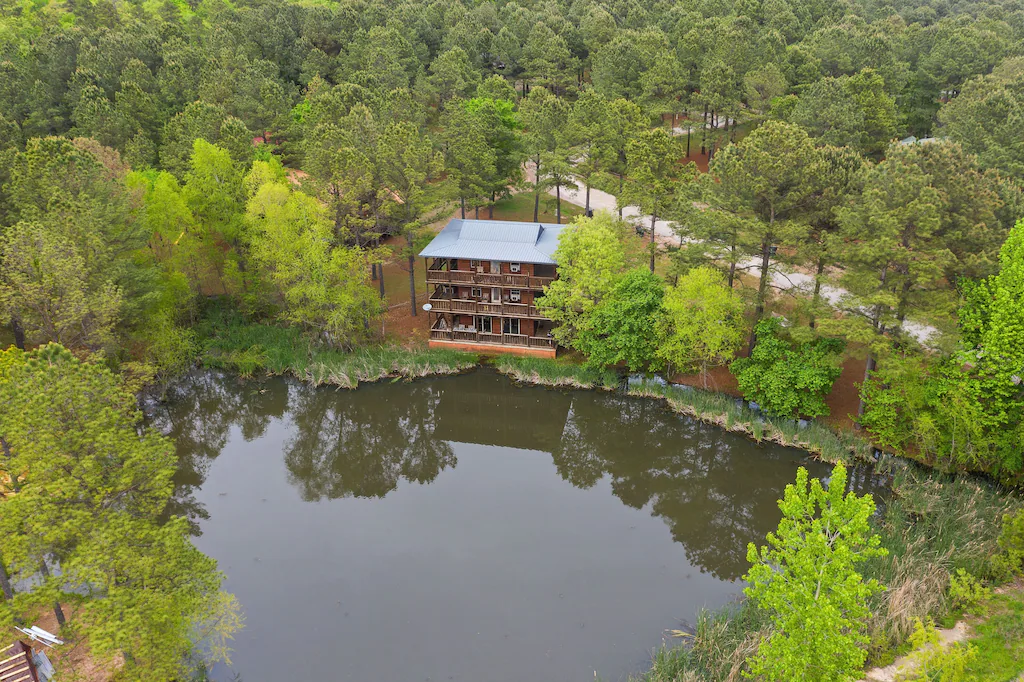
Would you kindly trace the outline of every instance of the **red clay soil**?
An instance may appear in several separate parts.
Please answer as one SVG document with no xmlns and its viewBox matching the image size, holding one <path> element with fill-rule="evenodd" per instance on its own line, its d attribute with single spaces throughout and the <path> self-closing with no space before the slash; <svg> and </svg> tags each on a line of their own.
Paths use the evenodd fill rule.
<svg viewBox="0 0 1024 682">
<path fill-rule="evenodd" d="M 709 166 L 709 159 L 708 154 L 704 153 L 705 154 L 700 153 L 700 148 L 699 144 L 691 145 L 691 154 L 683 159 L 683 163 L 684 165 L 690 162 L 695 163 L 699 171 L 702 173 L 708 172 Z"/>
<path fill-rule="evenodd" d="M 70 641 L 58 633 L 59 629 L 52 609 L 41 609 L 35 619 L 30 621 L 28 625 L 35 625 L 65 640 L 65 644 L 52 647 L 43 647 L 39 643 L 34 644 L 33 649 L 44 648 L 47 656 L 62 679 L 71 679 L 83 682 L 108 682 L 112 680 L 118 666 L 102 665 L 92 660 L 87 642 Z M 12 640 L 17 638 L 27 642 L 27 637 L 13 629 L 3 634 L 3 641 Z M 73 620 L 73 605 L 64 604 L 64 611 L 69 620 Z"/>
<path fill-rule="evenodd" d="M 862 382 L 865 365 L 865 358 L 848 357 L 843 363 L 842 372 L 826 399 L 830 412 L 829 416 L 822 418 L 823 422 L 834 428 L 842 430 L 853 430 L 859 402 L 858 384 Z M 740 396 L 736 380 L 726 365 L 711 369 L 709 373 L 707 389 L 737 397 Z M 670 381 L 704 389 L 702 377 L 698 374 L 674 375 Z"/>
</svg>

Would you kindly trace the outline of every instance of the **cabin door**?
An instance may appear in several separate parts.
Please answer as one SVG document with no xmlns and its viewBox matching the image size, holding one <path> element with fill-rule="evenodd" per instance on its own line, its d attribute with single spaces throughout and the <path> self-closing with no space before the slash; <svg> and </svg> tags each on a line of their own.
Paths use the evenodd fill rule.
<svg viewBox="0 0 1024 682">
<path fill-rule="evenodd" d="M 500 288 L 496 287 L 492 287 L 491 292 L 491 301 L 497 303 L 501 303 L 501 292 Z"/>
</svg>

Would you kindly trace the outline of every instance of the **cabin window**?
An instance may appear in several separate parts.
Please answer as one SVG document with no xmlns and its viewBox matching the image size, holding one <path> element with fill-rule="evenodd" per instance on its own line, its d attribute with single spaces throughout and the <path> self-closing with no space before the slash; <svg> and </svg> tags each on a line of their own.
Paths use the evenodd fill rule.
<svg viewBox="0 0 1024 682">
<path fill-rule="evenodd" d="M 472 289 L 471 287 L 471 296 L 474 298 L 479 298 L 483 295 L 482 294 L 481 288 L 477 287 L 473 287 Z"/>
<path fill-rule="evenodd" d="M 481 332 L 486 333 L 492 333 L 492 317 L 479 317 L 479 328 Z"/>
<path fill-rule="evenodd" d="M 441 292 L 442 296 L 451 296 L 453 293 L 453 288 L 448 285 L 442 285 Z"/>
<path fill-rule="evenodd" d="M 521 301 L 521 289 L 511 289 L 509 292 L 509 298 L 510 302 L 517 303 Z"/>
<path fill-rule="evenodd" d="M 475 269 L 479 267 L 481 261 L 477 260 L 470 260 L 470 267 L 471 269 Z"/>
<path fill-rule="evenodd" d="M 503 318 L 503 333 L 510 334 L 520 334 L 520 320 L 516 318 Z"/>
<path fill-rule="evenodd" d="M 520 273 L 521 271 L 521 265 L 520 263 L 516 263 L 512 262 L 514 263 L 510 263 L 510 271 L 513 273 Z"/>
</svg>

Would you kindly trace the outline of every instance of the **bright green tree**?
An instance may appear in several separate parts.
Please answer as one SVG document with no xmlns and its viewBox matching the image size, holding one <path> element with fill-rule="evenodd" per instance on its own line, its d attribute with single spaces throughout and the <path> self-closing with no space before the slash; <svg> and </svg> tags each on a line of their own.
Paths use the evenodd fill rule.
<svg viewBox="0 0 1024 682">
<path fill-rule="evenodd" d="M 940 134 L 959 142 L 970 152 L 976 154 L 985 166 L 999 169 L 1020 181 L 1024 176 L 1024 140 L 1019 132 L 1024 124 L 1024 58 L 1014 57 L 1006 60 L 996 67 L 990 75 L 973 78 L 965 83 L 959 95 L 939 109 Z"/>
<path fill-rule="evenodd" d="M 759 549 L 753 542 L 748 547 L 748 560 L 753 565 L 744 579 L 750 584 L 744 591 L 760 609 L 768 611 L 774 623 L 774 632 L 761 642 L 757 653 L 748 660 L 751 677 L 762 677 L 771 681 L 840 682 L 858 679 L 866 657 L 868 598 L 882 588 L 874 579 L 865 581 L 856 568 L 869 558 L 886 555 L 869 523 L 876 507 L 871 495 L 858 496 L 855 492 L 846 493 L 847 471 L 842 464 L 835 465 L 825 489 L 817 478 L 809 481 L 807 470 L 800 466 L 795 484 L 788 485 L 779 504 L 783 517 L 776 532 L 767 535 L 767 544 Z"/>
<path fill-rule="evenodd" d="M 498 99 L 479 96 L 465 102 L 466 109 L 478 122 L 482 128 L 487 146 L 494 155 L 493 173 L 486 179 L 486 188 L 490 196 L 489 212 L 492 219 L 494 204 L 498 199 L 509 195 L 513 187 L 517 186 L 521 180 L 524 153 L 520 132 L 522 125 L 519 115 L 515 108 L 513 99 Z M 510 88 L 511 96 L 515 97 L 515 91 Z M 484 89 L 482 85 L 478 92 Z"/>
<path fill-rule="evenodd" d="M 240 625 L 235 601 L 219 591 L 223 577 L 212 560 L 199 553 L 189 541 L 188 525 L 178 518 L 161 518 L 172 491 L 175 462 L 173 443 L 142 425 L 135 398 L 105 366 L 80 361 L 59 345 L 49 344 L 28 353 L 12 350 L 0 353 L 0 434 L 10 453 L 9 471 L 20 472 L 19 492 L 4 499 L 0 530 L 4 535 L 4 557 L 12 573 L 28 588 L 0 606 L 4 616 L 25 616 L 44 604 L 53 604 L 59 621 L 69 636 L 88 638 L 92 655 L 106 665 L 121 660 L 120 675 L 131 681 L 185 678 L 208 652 L 214 661 L 226 654 L 225 642 Z M 58 603 L 62 601 L 78 604 L 69 619 Z M 197 637 L 210 646 L 197 651 Z"/>
<path fill-rule="evenodd" d="M 415 260 L 424 237 L 424 228 L 429 223 L 432 212 L 444 204 L 443 196 L 436 185 L 430 183 L 440 175 L 443 168 L 443 156 L 434 150 L 431 141 L 409 122 L 401 121 L 390 125 L 382 131 L 377 146 L 377 160 L 384 185 L 378 188 L 378 195 L 382 200 L 382 210 L 401 226 L 401 230 L 406 239 L 405 255 L 409 274 L 411 314 L 416 317 Z"/>
<path fill-rule="evenodd" d="M 431 63 L 430 74 L 426 79 L 431 92 L 437 97 L 439 107 L 443 110 L 452 98 L 468 96 L 475 90 L 480 81 L 479 72 L 474 69 L 465 51 L 460 47 L 454 47 L 441 54 Z"/>
<path fill-rule="evenodd" d="M 442 136 L 445 166 L 453 193 L 460 203 L 461 217 L 465 220 L 467 201 L 476 206 L 478 215 L 482 197 L 487 195 L 496 174 L 496 152 L 488 145 L 487 131 L 484 127 L 484 120 L 462 105 L 448 108 L 442 118 L 443 132 Z"/>
<path fill-rule="evenodd" d="M 659 342 L 656 357 L 674 371 L 700 373 L 706 389 L 709 367 L 725 364 L 732 360 L 743 339 L 744 325 L 743 316 L 744 304 L 739 294 L 728 287 L 722 273 L 709 266 L 702 266 L 691 270 L 679 278 L 676 285 L 667 289 L 663 304 L 665 313 L 658 331 Z"/>
<path fill-rule="evenodd" d="M 675 201 L 677 184 L 695 179 L 697 172 L 696 166 L 692 164 L 684 169 L 681 163 L 681 151 L 677 139 L 668 134 L 663 128 L 644 131 L 628 143 L 626 151 L 629 180 L 620 199 L 624 203 L 637 206 L 646 214 L 650 214 L 649 241 L 649 269 L 654 273 L 656 253 L 656 221 L 670 211 Z"/>
<path fill-rule="evenodd" d="M 625 271 L 637 265 L 640 255 L 636 238 L 626 224 L 606 212 L 598 212 L 593 218 L 579 217 L 562 231 L 555 254 L 558 276 L 545 290 L 537 305 L 544 315 L 559 323 L 553 333 L 562 345 L 571 346 L 595 307 L 608 296 Z"/>
<path fill-rule="evenodd" d="M 382 303 L 364 277 L 373 256 L 358 248 L 332 244 L 333 230 L 324 208 L 314 197 L 294 191 L 285 182 L 268 182 L 260 187 L 248 203 L 246 217 L 249 224 L 249 239 L 253 259 L 282 300 L 282 319 L 326 338 L 332 346 L 347 348 L 365 335 L 370 323 L 382 312 Z"/>
<path fill-rule="evenodd" d="M 1018 223 L 1002 248 L 1000 273 L 983 281 L 960 283 L 963 294 L 959 315 L 961 340 L 957 349 L 947 358 L 928 364 L 921 358 L 894 356 L 883 360 L 876 375 L 862 386 L 865 405 L 863 424 L 880 443 L 902 453 L 923 455 L 942 464 L 992 473 L 1009 481 L 1019 480 L 1024 466 L 1019 444 L 1024 432 L 1024 259 L 1024 223 Z"/>
</svg>

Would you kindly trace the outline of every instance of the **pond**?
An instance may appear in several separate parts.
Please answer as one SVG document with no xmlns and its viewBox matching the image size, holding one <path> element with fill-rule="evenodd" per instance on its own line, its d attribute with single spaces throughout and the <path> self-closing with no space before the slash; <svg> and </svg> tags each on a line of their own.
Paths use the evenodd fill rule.
<svg viewBox="0 0 1024 682">
<path fill-rule="evenodd" d="M 660 402 L 607 393 L 522 387 L 487 369 L 465 375 L 369 385 L 348 392 L 285 380 L 244 381 L 216 372 L 195 372 L 172 386 L 168 401 L 148 407 L 151 420 L 176 440 L 181 463 L 172 510 L 192 520 L 198 548 L 217 559 L 245 613 L 246 625 L 234 642 L 233 669 L 216 671 L 217 680 L 327 680 L 371 682 L 561 682 L 621 679 L 643 670 L 669 630 L 693 621 L 701 607 L 721 607 L 741 593 L 747 543 L 761 541 L 780 519 L 776 501 L 801 464 L 820 477 L 829 470 L 792 449 L 756 443 L 673 413 Z"/>
</svg>

